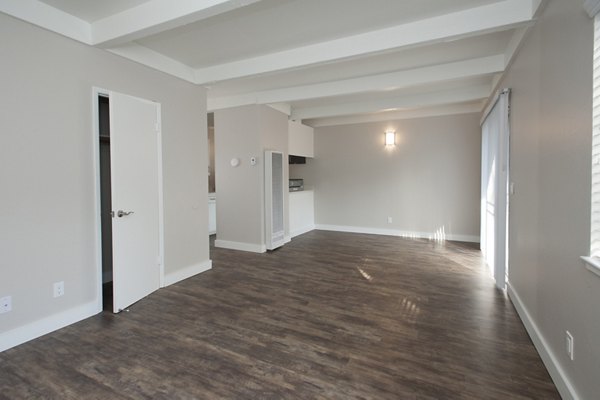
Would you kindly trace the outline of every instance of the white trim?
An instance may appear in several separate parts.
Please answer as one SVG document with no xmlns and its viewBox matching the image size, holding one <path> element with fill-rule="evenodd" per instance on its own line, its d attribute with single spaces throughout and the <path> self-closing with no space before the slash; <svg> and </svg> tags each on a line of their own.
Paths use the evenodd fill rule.
<svg viewBox="0 0 600 400">
<path fill-rule="evenodd" d="M 600 0 L 585 0 L 585 2 L 583 6 L 586 11 L 591 18 L 594 18 L 599 11 L 600 13 Z"/>
<path fill-rule="evenodd" d="M 238 242 L 232 241 L 228 241 L 216 239 L 215 242 L 215 247 L 236 250 L 252 252 L 257 253 L 262 253 L 266 252 L 266 245 L 262 245 L 250 243 Z"/>
<path fill-rule="evenodd" d="M 165 285 L 163 286 L 168 286 L 196 275 L 212 269 L 212 260 L 208 260 L 203 262 L 195 264 L 174 272 L 167 274 L 164 279 Z"/>
<path fill-rule="evenodd" d="M 156 104 L 157 117 L 156 115 L 157 133 L 157 156 L 158 168 L 157 172 L 158 178 L 158 202 L 159 246 L 159 288 L 165 286 L 165 268 L 164 266 L 165 262 L 164 239 L 165 234 L 164 227 L 164 210 L 163 165 L 162 138 L 162 108 L 161 103 L 155 102 L 151 102 Z"/>
<path fill-rule="evenodd" d="M 1 352 L 29 341 L 70 325 L 97 314 L 103 310 L 97 310 L 97 303 L 95 300 L 78 306 L 49 316 L 10 330 L 5 332 L 0 333 L 0 352 Z"/>
<path fill-rule="evenodd" d="M 562 398 L 566 400 L 579 400 L 580 398 L 571 382 L 559 362 L 557 357 L 550 347 L 516 291 L 508 281 L 507 286 L 507 292 L 529 335 L 533 343 L 559 392 Z"/>
<path fill-rule="evenodd" d="M 310 224 L 312 225 L 309 225 L 300 229 L 290 232 L 290 237 L 293 238 L 295 237 L 311 231 L 315 229 L 317 229 L 316 228 L 315 224 Z"/>
<path fill-rule="evenodd" d="M 396 236 L 408 238 L 414 238 L 434 240 L 440 240 L 457 241 L 479 243 L 479 236 L 473 235 L 451 234 L 445 234 L 444 238 L 440 238 L 439 235 L 434 232 L 429 232 L 407 231 L 392 229 L 362 227 L 322 224 L 316 224 L 315 229 L 320 230 L 357 233 L 380 235 Z"/>
<path fill-rule="evenodd" d="M 581 258 L 585 263 L 586 268 L 591 272 L 599 276 L 600 276 L 600 261 L 597 257 L 585 256 L 581 256 Z"/>
</svg>

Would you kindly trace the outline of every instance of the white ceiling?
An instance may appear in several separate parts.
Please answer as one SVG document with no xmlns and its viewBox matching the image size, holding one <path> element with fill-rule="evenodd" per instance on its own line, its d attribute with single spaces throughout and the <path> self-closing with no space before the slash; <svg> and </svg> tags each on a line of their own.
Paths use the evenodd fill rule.
<svg viewBox="0 0 600 400">
<path fill-rule="evenodd" d="M 91 23 L 104 18 L 118 13 L 149 1 L 150 0 L 40 0 L 45 3 L 55 8 L 62 10 L 87 22 Z"/>
<path fill-rule="evenodd" d="M 544 0 L 188 0 L 1 0 L 0 11 L 96 47 L 102 48 L 164 72 L 208 88 L 209 110 L 249 104 L 271 104 L 314 126 L 376 120 L 480 111 L 484 101 L 491 93 L 534 20 Z"/>
</svg>

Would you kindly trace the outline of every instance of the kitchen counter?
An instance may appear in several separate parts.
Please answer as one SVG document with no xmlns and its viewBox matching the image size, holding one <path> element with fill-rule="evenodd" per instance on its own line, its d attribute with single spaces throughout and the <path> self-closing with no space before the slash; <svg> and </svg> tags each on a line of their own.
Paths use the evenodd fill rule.
<svg viewBox="0 0 600 400">
<path fill-rule="evenodd" d="M 299 235 L 315 229 L 314 212 L 314 191 L 308 187 L 307 189 L 300 191 L 290 192 L 289 201 L 289 225 L 290 235 L 292 238 Z"/>
</svg>

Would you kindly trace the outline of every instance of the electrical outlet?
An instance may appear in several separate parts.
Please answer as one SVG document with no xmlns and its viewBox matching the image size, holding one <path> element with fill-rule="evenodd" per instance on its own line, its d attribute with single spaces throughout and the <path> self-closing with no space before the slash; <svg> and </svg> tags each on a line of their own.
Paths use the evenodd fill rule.
<svg viewBox="0 0 600 400">
<path fill-rule="evenodd" d="M 388 224 L 391 224 L 392 222 L 392 217 L 390 216 L 388 216 L 387 219 Z"/>
<path fill-rule="evenodd" d="M 10 312 L 12 309 L 12 297 L 10 296 L 4 296 L 6 297 L 0 298 L 0 314 Z"/>
<path fill-rule="evenodd" d="M 59 297 L 64 295 L 64 281 L 59 281 L 61 282 L 56 282 L 53 287 L 54 289 L 54 298 Z"/>
<path fill-rule="evenodd" d="M 566 331 L 566 350 L 568 357 L 569 355 L 570 360 L 574 360 L 574 339 L 572 335 L 569 331 Z"/>
</svg>

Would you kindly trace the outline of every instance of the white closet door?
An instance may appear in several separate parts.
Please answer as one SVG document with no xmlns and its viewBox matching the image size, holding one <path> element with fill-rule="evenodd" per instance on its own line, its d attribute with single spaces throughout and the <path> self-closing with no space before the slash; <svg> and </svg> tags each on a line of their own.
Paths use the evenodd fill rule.
<svg viewBox="0 0 600 400">
<path fill-rule="evenodd" d="M 113 214 L 112 232 L 113 238 L 113 304 L 114 312 L 119 312 L 159 288 L 160 275 L 159 158 L 159 122 L 160 104 L 114 92 L 110 93 L 111 171 L 112 210 Z"/>
</svg>

